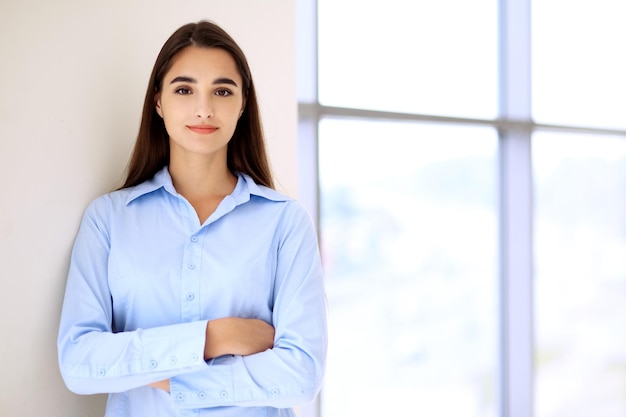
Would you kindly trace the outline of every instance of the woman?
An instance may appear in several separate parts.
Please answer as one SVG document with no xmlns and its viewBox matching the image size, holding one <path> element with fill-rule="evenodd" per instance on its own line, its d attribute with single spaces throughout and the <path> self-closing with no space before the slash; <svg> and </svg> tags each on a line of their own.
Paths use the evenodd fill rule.
<svg viewBox="0 0 626 417">
<path fill-rule="evenodd" d="M 139 133 L 123 187 L 92 202 L 86 210 L 74 244 L 58 338 L 59 360 L 62 376 L 69 389 L 80 394 L 109 393 L 105 416 L 296 416 L 291 407 L 313 400 L 319 391 L 325 366 L 327 336 L 325 301 L 321 266 L 314 227 L 302 206 L 272 189 L 273 183 L 266 155 L 254 86 L 244 54 L 230 36 L 210 21 L 182 26 L 166 41 L 155 63 L 146 94 Z"/>
</svg>

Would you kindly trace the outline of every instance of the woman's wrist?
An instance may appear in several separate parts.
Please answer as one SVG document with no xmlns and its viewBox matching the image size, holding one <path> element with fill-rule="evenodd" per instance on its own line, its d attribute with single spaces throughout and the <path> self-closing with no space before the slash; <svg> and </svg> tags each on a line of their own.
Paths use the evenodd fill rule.
<svg viewBox="0 0 626 417">
<path fill-rule="evenodd" d="M 221 347 L 220 348 L 221 339 L 219 336 L 219 320 L 211 320 L 207 322 L 206 333 L 205 347 L 204 354 L 204 359 L 207 360 L 221 355 L 220 351 Z"/>
</svg>

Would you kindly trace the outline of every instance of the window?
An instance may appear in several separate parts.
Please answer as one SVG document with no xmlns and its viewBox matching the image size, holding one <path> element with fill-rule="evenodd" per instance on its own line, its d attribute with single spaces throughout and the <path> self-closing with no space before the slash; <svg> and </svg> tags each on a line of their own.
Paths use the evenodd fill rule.
<svg viewBox="0 0 626 417">
<path fill-rule="evenodd" d="M 375 1 L 349 0 L 334 1 L 319 0 L 318 53 L 319 59 L 319 100 L 322 105 L 404 113 L 483 118 L 494 118 L 497 114 L 497 56 L 497 13 L 496 0 L 440 0 L 432 2 L 414 2 L 410 5 L 404 0 L 388 0 L 383 3 Z"/>
<path fill-rule="evenodd" d="M 417 415 L 450 414 L 495 415 L 495 382 L 497 375 L 497 206 L 495 197 L 497 136 L 491 128 L 326 118 L 320 122 L 319 147 L 321 245 L 324 257 L 330 310 L 330 358 L 322 406 L 323 416 L 368 415 L 397 415 L 411 409 Z M 444 401 L 452 395 L 456 401 Z"/>
<path fill-rule="evenodd" d="M 592 2 L 574 2 L 566 0 L 541 0 L 532 3 L 533 44 L 532 67 L 533 116 L 538 122 L 545 123 L 618 129 L 626 130 L 626 82 L 623 77 L 626 72 L 626 60 L 622 59 L 623 40 L 626 36 L 626 27 L 622 24 L 625 14 L 619 2 L 614 0 L 600 0 Z"/>
<path fill-rule="evenodd" d="M 436 2 L 298 0 L 298 24 L 300 196 L 317 219 L 326 272 L 331 339 L 327 377 L 318 405 L 302 410 L 304 416 L 335 417 L 366 414 L 400 414 L 485 417 L 609 417 L 626 414 L 626 232 L 626 76 L 619 52 L 626 33 L 619 4 L 611 0 L 573 4 L 564 0 L 443 0 Z"/>
<path fill-rule="evenodd" d="M 601 136 L 582 134 L 538 132 L 533 137 L 533 156 L 535 179 L 535 258 L 536 268 L 534 310 L 536 330 L 535 416 L 542 417 L 565 415 L 573 417 L 626 415 L 626 331 L 626 229 L 626 140 L 621 137 Z"/>
</svg>

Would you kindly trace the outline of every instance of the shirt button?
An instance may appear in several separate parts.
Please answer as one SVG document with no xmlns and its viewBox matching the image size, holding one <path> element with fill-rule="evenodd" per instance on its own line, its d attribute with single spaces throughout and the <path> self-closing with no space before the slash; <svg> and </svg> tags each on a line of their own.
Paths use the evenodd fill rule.
<svg viewBox="0 0 626 417">
<path fill-rule="evenodd" d="M 195 296 L 194 293 L 189 293 L 186 295 L 186 299 L 189 301 L 190 301 L 194 300 Z"/>
<path fill-rule="evenodd" d="M 198 237 L 196 236 L 192 236 L 190 240 L 195 243 L 196 242 L 198 241 Z"/>
<path fill-rule="evenodd" d="M 223 399 L 229 398 L 228 397 L 229 395 L 227 391 L 223 391 L 220 393 L 220 397 Z"/>
<path fill-rule="evenodd" d="M 158 366 L 158 362 L 155 360 L 151 360 L 149 363 L 150 368 L 154 368 L 153 369 L 157 367 Z"/>
<path fill-rule="evenodd" d="M 198 393 L 198 395 L 199 399 L 205 399 L 207 395 L 206 392 L 202 391 Z"/>
<path fill-rule="evenodd" d="M 274 397 L 276 397 L 280 395 L 280 390 L 277 388 L 275 388 L 271 390 L 271 395 Z"/>
<path fill-rule="evenodd" d="M 169 359 L 170 364 L 174 365 L 175 364 L 177 363 L 177 357 L 175 356 L 171 356 Z"/>
<path fill-rule="evenodd" d="M 102 368 L 98 370 L 98 376 L 102 377 L 106 375 L 106 370 L 103 368 Z"/>
<path fill-rule="evenodd" d="M 197 354 L 192 354 L 191 358 L 193 362 L 194 362 L 198 361 L 199 357 Z"/>
<path fill-rule="evenodd" d="M 195 269 L 195 264 L 191 263 L 189 265 L 188 263 L 188 268 L 192 270 Z"/>
<path fill-rule="evenodd" d="M 185 397 L 183 393 L 177 393 L 176 397 L 177 401 L 181 402 L 184 401 Z"/>
</svg>

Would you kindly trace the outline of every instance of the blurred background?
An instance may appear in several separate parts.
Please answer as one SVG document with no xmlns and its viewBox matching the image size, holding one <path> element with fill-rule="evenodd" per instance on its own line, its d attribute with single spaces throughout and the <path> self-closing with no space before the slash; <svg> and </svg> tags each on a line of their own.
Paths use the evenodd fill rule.
<svg viewBox="0 0 626 417">
<path fill-rule="evenodd" d="M 422 415 L 448 417 L 614 417 L 626 415 L 626 77 L 624 7 L 620 0 L 454 0 L 424 1 L 302 0 L 297 2 L 300 195 L 317 217 L 327 277 L 331 338 L 328 373 L 320 402 L 321 417 L 355 415 Z"/>
</svg>

